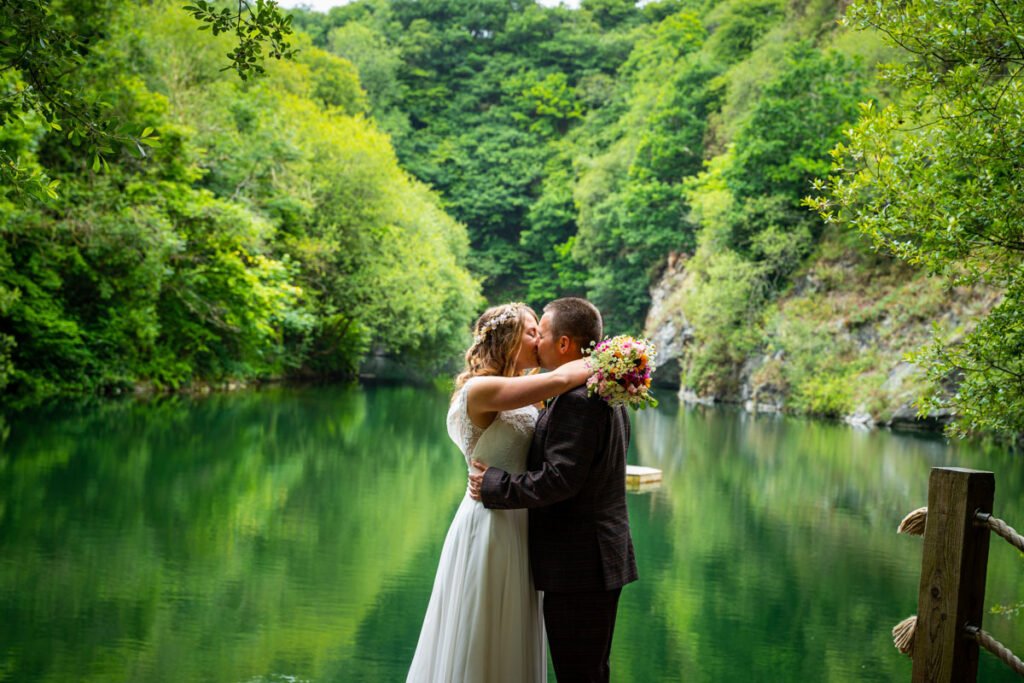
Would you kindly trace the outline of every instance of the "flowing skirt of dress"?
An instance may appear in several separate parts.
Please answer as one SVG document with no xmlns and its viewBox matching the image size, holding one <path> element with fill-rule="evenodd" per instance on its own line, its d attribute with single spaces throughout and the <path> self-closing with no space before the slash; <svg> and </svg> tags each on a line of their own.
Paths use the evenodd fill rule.
<svg viewBox="0 0 1024 683">
<path fill-rule="evenodd" d="M 407 679 L 408 683 L 544 683 L 547 671 L 546 650 L 540 594 L 534 589 L 529 562 L 527 527 L 527 510 L 489 510 L 465 495 L 446 536 L 419 640 Z"/>
</svg>

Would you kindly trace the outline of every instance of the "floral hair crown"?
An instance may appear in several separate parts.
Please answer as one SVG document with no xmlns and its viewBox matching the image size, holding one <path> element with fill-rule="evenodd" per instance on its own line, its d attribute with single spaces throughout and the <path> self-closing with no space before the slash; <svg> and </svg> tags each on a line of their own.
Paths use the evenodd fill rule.
<svg viewBox="0 0 1024 683">
<path fill-rule="evenodd" d="M 474 337 L 474 341 L 478 344 L 484 341 L 488 333 L 496 329 L 507 322 L 517 318 L 521 308 L 525 304 L 515 303 L 509 306 L 508 310 L 494 317 L 480 325 Z"/>
</svg>

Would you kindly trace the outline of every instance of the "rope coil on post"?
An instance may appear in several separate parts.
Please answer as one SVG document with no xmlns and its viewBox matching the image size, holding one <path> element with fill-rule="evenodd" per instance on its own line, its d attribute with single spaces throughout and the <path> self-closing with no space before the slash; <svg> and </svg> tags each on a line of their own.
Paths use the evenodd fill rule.
<svg viewBox="0 0 1024 683">
<path fill-rule="evenodd" d="M 914 644 L 917 626 L 917 616 L 913 615 L 899 622 L 892 630 L 894 645 L 901 653 L 913 659 Z M 924 506 L 916 509 L 906 515 L 898 525 L 897 533 L 918 536 L 924 536 L 928 508 Z"/>
<path fill-rule="evenodd" d="M 912 615 L 902 621 L 892 629 L 892 633 L 895 647 L 903 654 L 912 658 L 917 625 L 917 615 Z"/>
<path fill-rule="evenodd" d="M 1024 552 L 1024 536 L 1011 527 L 1004 521 L 994 517 L 990 513 L 975 512 L 975 521 L 976 525 L 986 527 L 1006 540 L 1021 552 Z"/>
<path fill-rule="evenodd" d="M 1024 676 L 1024 662 L 998 641 L 993 638 L 990 634 L 976 626 L 967 625 L 965 628 L 966 636 L 976 641 L 979 645 L 990 652 L 1002 661 L 1019 675 Z"/>
<path fill-rule="evenodd" d="M 921 507 L 905 515 L 898 526 L 897 533 L 920 536 L 924 534 L 927 517 L 927 507 Z"/>
</svg>

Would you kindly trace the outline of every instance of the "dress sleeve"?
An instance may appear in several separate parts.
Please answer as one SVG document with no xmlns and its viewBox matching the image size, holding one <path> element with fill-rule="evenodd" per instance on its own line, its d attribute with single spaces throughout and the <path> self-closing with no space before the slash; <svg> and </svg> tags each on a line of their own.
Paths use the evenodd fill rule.
<svg viewBox="0 0 1024 683">
<path fill-rule="evenodd" d="M 447 428 L 449 436 L 462 452 L 467 456 L 467 447 L 470 440 L 471 428 L 467 408 L 467 381 L 456 393 L 452 401 L 447 417 Z"/>
</svg>

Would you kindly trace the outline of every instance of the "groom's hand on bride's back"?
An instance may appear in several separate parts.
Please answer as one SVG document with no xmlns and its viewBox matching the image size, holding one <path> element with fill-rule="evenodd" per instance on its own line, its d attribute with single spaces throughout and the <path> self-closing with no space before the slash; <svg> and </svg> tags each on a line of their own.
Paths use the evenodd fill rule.
<svg viewBox="0 0 1024 683">
<path fill-rule="evenodd" d="M 484 475 L 488 468 L 486 464 L 473 459 L 471 465 L 474 471 L 470 471 L 468 476 L 469 482 L 468 490 L 471 498 L 477 501 L 481 500 L 480 494 L 483 481 Z"/>
</svg>

